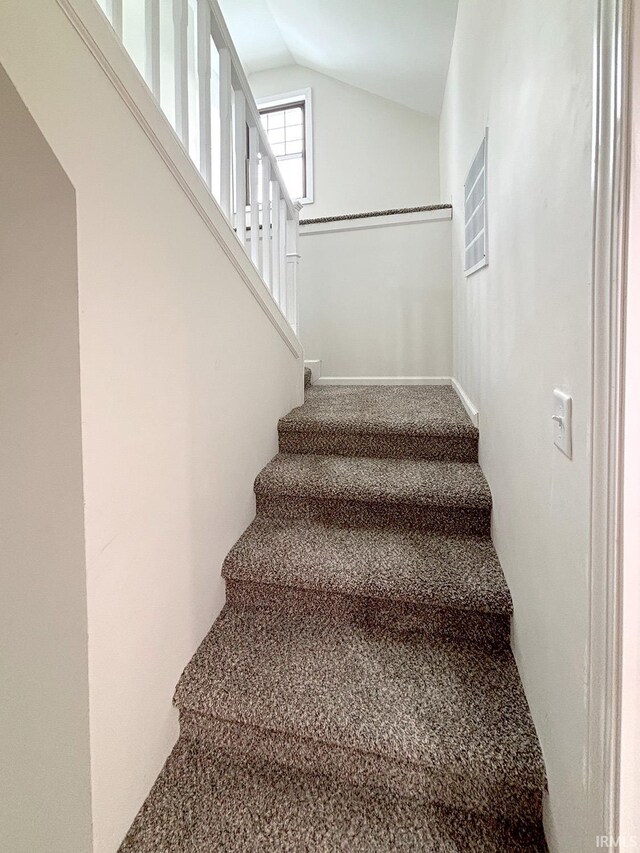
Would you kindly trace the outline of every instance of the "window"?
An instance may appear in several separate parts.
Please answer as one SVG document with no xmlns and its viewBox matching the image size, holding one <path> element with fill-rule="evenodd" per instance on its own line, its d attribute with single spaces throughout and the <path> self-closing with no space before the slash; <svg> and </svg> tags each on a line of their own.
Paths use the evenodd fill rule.
<svg viewBox="0 0 640 853">
<path fill-rule="evenodd" d="M 465 244 L 464 255 L 464 272 L 467 277 L 488 264 L 487 251 L 486 171 L 487 155 L 487 130 L 470 168 L 464 187 Z"/>
<path fill-rule="evenodd" d="M 264 128 L 291 198 L 306 203 L 313 203 L 312 133 L 311 110 L 311 90 L 307 89 L 257 101 Z"/>
</svg>

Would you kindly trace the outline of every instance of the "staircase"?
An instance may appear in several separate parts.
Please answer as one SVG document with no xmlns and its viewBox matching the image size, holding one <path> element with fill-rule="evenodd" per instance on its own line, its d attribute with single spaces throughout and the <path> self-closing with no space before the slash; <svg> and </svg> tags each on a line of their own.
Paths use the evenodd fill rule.
<svg viewBox="0 0 640 853">
<path fill-rule="evenodd" d="M 280 452 L 255 479 L 257 516 L 224 561 L 228 603 L 182 675 L 174 699 L 180 715 L 181 736 L 121 847 L 122 853 L 136 851 L 432 851 L 494 853 L 535 853 L 546 850 L 541 827 L 542 798 L 546 783 L 541 752 L 509 645 L 511 599 L 490 538 L 491 494 L 477 462 L 478 435 L 450 387 L 308 387 L 304 405 L 279 421 Z"/>
</svg>

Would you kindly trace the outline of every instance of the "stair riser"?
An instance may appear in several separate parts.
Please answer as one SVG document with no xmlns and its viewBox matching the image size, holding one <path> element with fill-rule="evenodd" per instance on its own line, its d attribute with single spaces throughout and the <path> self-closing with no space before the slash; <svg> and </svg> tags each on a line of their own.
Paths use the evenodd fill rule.
<svg viewBox="0 0 640 853">
<path fill-rule="evenodd" d="M 315 432 L 302 432 L 279 429 L 279 448 L 281 453 L 302 454 L 335 455 L 354 457 L 392 458 L 396 459 L 405 458 L 449 462 L 478 462 L 478 437 L 400 436 L 385 434 L 380 435 Z"/>
<path fill-rule="evenodd" d="M 257 513 L 266 517 L 290 520 L 298 519 L 342 526 L 371 526 L 383 528 L 393 527 L 423 532 L 459 533 L 486 536 L 490 535 L 490 508 L 448 507 L 421 507 L 414 504 L 409 505 L 380 503 L 375 504 L 350 501 L 293 497 L 275 497 L 256 494 Z"/>
<path fill-rule="evenodd" d="M 401 636 L 418 633 L 427 638 L 444 638 L 471 643 L 487 650 L 502 649 L 509 645 L 510 617 L 505 614 L 494 614 L 475 611 L 463 611 L 439 606 L 352 596 L 276 585 L 233 580 L 226 578 L 226 604 L 232 607 L 294 615 L 324 615 L 364 627 L 377 627 Z"/>
<path fill-rule="evenodd" d="M 184 737 L 179 740 L 118 853 L 274 853 L 346 851 L 350 853 L 427 853 L 547 853 L 540 826 L 517 824 L 502 820 L 478 820 L 478 815 L 455 812 L 422 802 L 418 811 L 414 799 L 386 795 L 379 791 L 351 785 L 327 784 L 327 780 L 294 771 L 266 761 L 242 762 L 228 753 L 201 748 L 194 741 Z"/>
<path fill-rule="evenodd" d="M 180 734 L 195 741 L 199 747 L 215 752 L 219 750 L 251 760 L 268 761 L 308 773 L 313 773 L 365 787 L 381 788 L 392 793 L 496 818 L 505 817 L 515 823 L 535 823 L 542 818 L 542 791 L 516 788 L 499 783 L 499 779 L 452 773 L 435 775 L 424 767 L 300 738 L 292 738 L 282 734 L 191 712 L 180 709 Z"/>
</svg>

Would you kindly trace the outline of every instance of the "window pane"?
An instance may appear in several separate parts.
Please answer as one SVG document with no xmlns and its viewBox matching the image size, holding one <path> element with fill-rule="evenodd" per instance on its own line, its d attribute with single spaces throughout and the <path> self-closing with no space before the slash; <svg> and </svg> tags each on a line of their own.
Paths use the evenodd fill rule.
<svg viewBox="0 0 640 853">
<path fill-rule="evenodd" d="M 276 128 L 284 126 L 284 111 L 280 110 L 277 111 L 265 113 L 268 120 L 268 125 L 269 129 Z"/>
<path fill-rule="evenodd" d="M 291 141 L 287 140 L 286 145 L 286 155 L 295 154 L 302 154 L 303 150 L 303 145 L 302 140 L 295 140 Z"/>
<path fill-rule="evenodd" d="M 269 128 L 267 132 L 268 138 L 271 145 L 285 142 L 285 128 L 279 128 L 273 129 Z"/>
<path fill-rule="evenodd" d="M 274 155 L 277 157 L 284 155 L 286 152 L 284 143 L 271 144 Z"/>
<path fill-rule="evenodd" d="M 287 142 L 291 141 L 302 140 L 303 136 L 302 131 L 302 126 L 297 126 L 292 128 L 286 128 L 285 135 L 286 133 L 286 140 Z"/>
<path fill-rule="evenodd" d="M 302 113 L 302 108 L 296 107 L 286 111 L 285 119 L 287 127 L 297 125 L 301 125 L 303 120 Z"/>
<path fill-rule="evenodd" d="M 294 199 L 304 198 L 304 179 L 303 168 L 304 162 L 302 157 L 284 160 L 279 160 L 278 165 L 290 196 Z"/>
</svg>

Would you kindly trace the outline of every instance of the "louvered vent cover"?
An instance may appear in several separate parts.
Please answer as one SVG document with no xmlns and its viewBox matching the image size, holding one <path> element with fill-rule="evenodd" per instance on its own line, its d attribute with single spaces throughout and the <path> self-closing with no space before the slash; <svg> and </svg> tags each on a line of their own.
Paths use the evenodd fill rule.
<svg viewBox="0 0 640 853">
<path fill-rule="evenodd" d="M 487 250 L 486 170 L 487 135 L 485 131 L 485 136 L 469 170 L 464 188 L 465 198 L 465 231 L 464 270 L 466 276 L 470 275 L 488 263 Z"/>
</svg>

